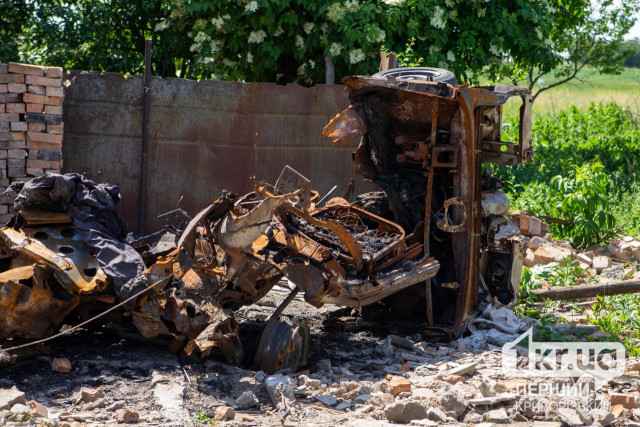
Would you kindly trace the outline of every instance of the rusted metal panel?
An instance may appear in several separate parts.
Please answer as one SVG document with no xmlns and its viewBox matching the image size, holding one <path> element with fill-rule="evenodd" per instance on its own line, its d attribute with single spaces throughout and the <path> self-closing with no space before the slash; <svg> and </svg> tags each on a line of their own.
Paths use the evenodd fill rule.
<svg viewBox="0 0 640 427">
<path fill-rule="evenodd" d="M 341 195 L 354 175 L 350 149 L 329 149 L 321 136 L 322 128 L 331 117 L 349 105 L 344 86 L 316 86 L 308 89 L 295 85 L 282 86 L 266 83 L 250 83 L 154 78 L 151 83 L 151 108 L 150 112 L 148 186 L 146 223 L 147 233 L 157 227 L 156 216 L 175 208 L 182 195 L 180 206 L 192 215 L 212 201 L 210 196 L 224 189 L 241 194 L 251 191 L 258 179 L 274 183 L 285 163 L 303 171 L 322 195 L 335 185 L 339 185 Z M 124 196 L 121 210 L 133 231 L 137 228 L 137 208 L 142 118 L 141 75 L 125 79 L 122 75 L 91 73 L 77 76 L 65 91 L 65 132 L 63 150 L 65 172 L 79 172 L 94 180 L 111 182 L 121 187 Z M 356 193 L 373 188 L 357 180 Z"/>
</svg>

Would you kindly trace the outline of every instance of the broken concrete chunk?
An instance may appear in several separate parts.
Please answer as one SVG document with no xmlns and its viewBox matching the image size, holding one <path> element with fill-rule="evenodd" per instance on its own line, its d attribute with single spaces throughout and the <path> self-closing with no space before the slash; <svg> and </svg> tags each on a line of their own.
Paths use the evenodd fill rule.
<svg viewBox="0 0 640 427">
<path fill-rule="evenodd" d="M 508 423 L 511 421 L 505 409 L 501 408 L 499 409 L 491 410 L 485 414 L 485 420 L 489 422 L 501 424 Z"/>
<path fill-rule="evenodd" d="M 12 407 L 13 405 L 18 403 L 22 404 L 26 403 L 25 393 L 14 387 L 10 389 L 0 389 L 0 410 L 8 409 Z"/>
<path fill-rule="evenodd" d="M 431 407 L 427 412 L 427 417 L 429 420 L 437 422 L 442 423 L 446 422 L 447 418 L 446 414 L 440 409 L 436 407 Z"/>
<path fill-rule="evenodd" d="M 325 405 L 326 406 L 330 406 L 328 407 L 335 406 L 337 403 L 337 398 L 334 396 L 330 394 L 325 394 L 327 395 L 315 395 L 314 398 Z"/>
<path fill-rule="evenodd" d="M 82 401 L 86 403 L 90 403 L 94 402 L 103 397 L 104 397 L 104 392 L 100 389 L 82 389 L 81 392 L 81 397 Z"/>
<path fill-rule="evenodd" d="M 14 414 L 24 415 L 30 417 L 31 417 L 31 411 L 30 407 L 20 403 L 16 403 L 10 408 L 10 412 Z"/>
<path fill-rule="evenodd" d="M 448 411 L 454 411 L 459 417 L 467 409 L 467 405 L 461 397 L 456 393 L 452 391 L 447 391 L 440 396 L 439 401 L 440 406 Z"/>
<path fill-rule="evenodd" d="M 529 250 L 530 248 L 533 252 L 537 249 L 542 246 L 548 245 L 549 243 L 548 241 L 538 236 L 535 236 L 530 239 L 529 246 Z"/>
<path fill-rule="evenodd" d="M 632 253 L 630 245 L 624 243 L 618 239 L 611 241 L 609 245 L 606 247 L 608 252 L 611 257 L 619 261 L 627 262 L 631 261 Z"/>
<path fill-rule="evenodd" d="M 31 410 L 31 416 L 34 418 L 48 418 L 48 409 L 42 404 L 33 400 L 29 400 L 28 404 Z"/>
<path fill-rule="evenodd" d="M 259 402 L 258 400 L 252 391 L 245 391 L 235 400 L 235 404 L 237 405 L 239 409 L 247 410 L 255 407 L 259 407 Z"/>
<path fill-rule="evenodd" d="M 373 396 L 372 394 L 360 394 L 362 395 L 358 395 L 354 400 L 355 403 L 364 403 L 370 400 Z"/>
<path fill-rule="evenodd" d="M 501 403 L 508 402 L 512 402 L 516 400 L 516 395 L 509 393 L 505 393 L 494 396 L 478 398 L 470 399 L 468 403 L 471 405 L 480 406 L 492 406 Z"/>
<path fill-rule="evenodd" d="M 592 260 L 592 267 L 598 272 L 596 273 L 600 273 L 605 269 L 611 266 L 612 262 L 611 260 L 612 259 L 607 256 L 594 256 Z"/>
<path fill-rule="evenodd" d="M 578 261 L 582 263 L 588 264 L 590 266 L 592 262 L 592 257 L 590 257 L 583 253 L 578 253 L 576 256 Z"/>
<path fill-rule="evenodd" d="M 276 374 L 266 378 L 264 383 L 268 394 L 274 406 L 276 406 L 281 402 L 283 397 L 288 400 L 292 401 L 295 399 L 294 392 L 295 382 L 293 378 L 280 374 Z"/>
<path fill-rule="evenodd" d="M 557 414 L 561 421 L 570 427 L 579 426 L 583 425 L 583 421 L 579 415 L 574 409 L 568 408 L 558 408 Z"/>
<path fill-rule="evenodd" d="M 118 423 L 137 423 L 139 419 L 139 414 L 136 412 L 132 411 L 128 409 L 118 409 L 116 413 L 116 418 Z"/>
<path fill-rule="evenodd" d="M 548 245 L 539 247 L 534 253 L 535 259 L 538 263 L 547 264 L 555 262 L 561 265 L 565 265 L 564 258 L 575 259 L 574 252 L 566 248 L 559 247 Z"/>
<path fill-rule="evenodd" d="M 385 417 L 391 421 L 397 423 L 408 423 L 413 420 L 419 419 L 423 419 L 427 417 L 427 411 L 421 402 L 410 400 L 411 401 L 396 402 L 385 407 L 384 412 Z"/>
<path fill-rule="evenodd" d="M 470 374 L 474 372 L 478 363 L 479 362 L 472 362 L 470 363 L 464 364 L 446 371 L 443 375 L 445 376 L 454 375 L 466 375 Z"/>
</svg>

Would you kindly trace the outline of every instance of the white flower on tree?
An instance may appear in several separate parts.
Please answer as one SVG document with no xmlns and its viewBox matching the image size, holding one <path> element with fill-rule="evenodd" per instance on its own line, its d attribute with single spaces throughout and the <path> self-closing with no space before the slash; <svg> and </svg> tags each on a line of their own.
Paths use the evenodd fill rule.
<svg viewBox="0 0 640 427">
<path fill-rule="evenodd" d="M 357 49 L 353 49 L 349 51 L 349 59 L 351 64 L 355 64 L 360 62 L 364 60 L 365 59 L 365 55 L 362 50 L 362 49 L 358 48 Z"/>
<path fill-rule="evenodd" d="M 307 35 L 311 33 L 315 25 L 313 22 L 307 22 L 303 25 L 303 29 L 304 31 Z"/>
<path fill-rule="evenodd" d="M 265 39 L 267 35 L 265 31 L 263 30 L 260 30 L 256 31 L 252 31 L 249 35 L 248 39 L 248 43 L 261 43 Z"/>
<path fill-rule="evenodd" d="M 255 1 L 250 1 L 245 7 L 245 11 L 250 13 L 254 12 L 258 9 L 258 5 L 257 1 L 253 0 Z"/>
<path fill-rule="evenodd" d="M 344 48 L 342 44 L 334 42 L 332 43 L 331 43 L 329 51 L 331 56 L 333 57 L 337 56 L 342 52 L 343 48 Z"/>
</svg>

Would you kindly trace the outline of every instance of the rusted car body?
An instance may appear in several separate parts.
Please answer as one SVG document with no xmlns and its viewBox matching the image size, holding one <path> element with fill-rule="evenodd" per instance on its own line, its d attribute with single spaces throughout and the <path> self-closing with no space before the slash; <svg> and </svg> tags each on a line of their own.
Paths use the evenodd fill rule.
<svg viewBox="0 0 640 427">
<path fill-rule="evenodd" d="M 427 325 L 444 327 L 456 334 L 478 302 L 478 288 L 507 304 L 516 298 L 524 247 L 517 237 L 499 237 L 509 206 L 498 180 L 481 171 L 483 162 L 511 165 L 531 160 L 530 117 L 531 94 L 524 88 L 454 86 L 444 83 L 364 77 L 345 78 L 352 105 L 329 123 L 323 133 L 335 144 L 354 146 L 354 171 L 380 187 L 385 193 L 376 195 L 385 209 L 372 209 L 367 194 L 354 203 L 340 197 L 321 201 L 305 177 L 287 166 L 275 184 L 259 182 L 252 193 L 240 197 L 226 192 L 194 217 L 169 222 L 165 230 L 132 243 L 145 260 L 147 280 L 154 287 L 123 310 L 126 320 L 145 337 L 170 336 L 173 348 L 206 355 L 217 354 L 236 364 L 245 357 L 233 311 L 258 301 L 285 277 L 293 284 L 291 294 L 267 322 L 254 360 L 267 372 L 304 365 L 308 352 L 309 331 L 303 325 L 291 326 L 277 320 L 284 307 L 300 291 L 312 306 L 331 304 L 347 307 L 362 307 L 418 285 L 425 292 Z M 19 212 L 18 218 L 0 231 L 2 256 L 0 263 L 0 340 L 38 338 L 51 334 L 73 309 L 98 302 L 107 307 L 117 302 L 106 276 L 64 213 L 26 211 Z M 501 142 L 502 106 L 510 96 L 522 97 L 519 142 Z"/>
<path fill-rule="evenodd" d="M 351 106 L 333 119 L 323 132 L 335 145 L 357 145 L 353 155 L 355 172 L 383 189 L 395 222 L 413 236 L 412 241 L 422 245 L 423 253 L 438 261 L 440 268 L 434 280 L 426 281 L 427 318 L 430 324 L 448 324 L 457 332 L 478 302 L 478 288 L 486 288 L 492 296 L 506 303 L 516 300 L 525 246 L 517 237 L 498 239 L 500 227 L 505 226 L 509 205 L 508 198 L 500 191 L 501 181 L 491 176 L 489 167 L 482 171 L 483 163 L 513 165 L 531 161 L 531 97 L 529 89 L 509 86 L 472 87 L 420 80 L 355 76 L 346 78 Z M 512 96 L 521 97 L 519 140 L 514 142 L 502 142 L 502 105 Z M 434 318 L 433 305 L 445 308 Z"/>
</svg>

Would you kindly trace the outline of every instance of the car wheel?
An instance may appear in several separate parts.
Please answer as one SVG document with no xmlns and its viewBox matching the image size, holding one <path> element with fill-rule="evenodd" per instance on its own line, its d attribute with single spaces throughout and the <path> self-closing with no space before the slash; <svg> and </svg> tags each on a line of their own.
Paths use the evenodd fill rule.
<svg viewBox="0 0 640 427">
<path fill-rule="evenodd" d="M 457 84 L 456 76 L 451 72 L 444 69 L 428 67 L 408 67 L 406 68 L 396 68 L 383 71 L 377 73 L 372 76 L 374 78 L 383 78 L 392 77 L 403 80 L 420 80 L 447 83 L 453 85 Z"/>
</svg>

